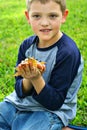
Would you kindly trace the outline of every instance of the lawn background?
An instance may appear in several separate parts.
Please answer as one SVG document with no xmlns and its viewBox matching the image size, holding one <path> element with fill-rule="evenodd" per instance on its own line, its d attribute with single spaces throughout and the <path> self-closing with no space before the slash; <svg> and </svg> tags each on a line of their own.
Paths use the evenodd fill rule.
<svg viewBox="0 0 87 130">
<path fill-rule="evenodd" d="M 29 25 L 28 24 L 24 15 L 24 11 L 26 10 L 26 6 L 25 1 L 21 0 L 7 0 L 9 1 L 4 0 L 0 0 L 0 101 L 2 101 L 4 97 L 12 92 L 14 88 L 14 85 L 15 81 L 13 76 L 14 72 L 15 65 L 17 58 L 17 54 L 19 46 L 24 39 L 33 34 Z M 67 34 L 71 37 L 76 41 L 77 45 L 81 52 L 84 59 L 84 66 L 83 79 L 81 87 L 78 93 L 78 100 L 77 113 L 76 117 L 73 121 L 72 124 L 80 125 L 83 126 L 87 126 L 87 42 L 87 0 L 67 0 L 67 6 L 69 10 L 69 15 L 67 19 L 67 22 L 63 25 L 61 29 Z"/>
</svg>

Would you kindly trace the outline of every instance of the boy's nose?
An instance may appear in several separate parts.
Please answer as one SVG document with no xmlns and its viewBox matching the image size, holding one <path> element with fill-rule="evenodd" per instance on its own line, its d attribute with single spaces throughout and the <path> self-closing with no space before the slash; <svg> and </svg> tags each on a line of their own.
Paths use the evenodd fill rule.
<svg viewBox="0 0 87 130">
<path fill-rule="evenodd" d="M 48 26 L 49 24 L 49 20 L 46 18 L 44 18 L 42 19 L 40 24 L 43 26 Z"/>
</svg>

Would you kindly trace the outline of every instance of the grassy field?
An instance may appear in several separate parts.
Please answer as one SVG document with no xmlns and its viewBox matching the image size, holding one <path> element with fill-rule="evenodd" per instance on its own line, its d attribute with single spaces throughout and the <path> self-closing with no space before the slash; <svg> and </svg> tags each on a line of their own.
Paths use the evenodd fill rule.
<svg viewBox="0 0 87 130">
<path fill-rule="evenodd" d="M 25 1 L 21 0 L 20 1 L 16 0 L 7 0 L 9 1 L 4 0 L 0 0 L 0 101 L 2 101 L 4 97 L 13 91 L 15 81 L 13 76 L 15 64 L 16 63 L 17 55 L 18 50 L 19 46 L 24 39 L 33 34 L 29 25 L 28 24 L 24 15 L 24 10 L 25 12 L 26 6 Z M 87 42 L 87 0 L 67 0 L 67 6 L 69 10 L 69 15 L 67 19 L 67 22 L 63 25 L 62 30 L 63 31 L 70 36 L 77 42 L 77 46 L 78 46 L 81 52 L 84 59 L 84 66 L 83 79 L 81 87 L 78 93 L 78 104 L 77 108 L 78 108 L 76 117 L 73 121 L 72 124 L 82 125 L 83 126 L 87 126 Z"/>
</svg>

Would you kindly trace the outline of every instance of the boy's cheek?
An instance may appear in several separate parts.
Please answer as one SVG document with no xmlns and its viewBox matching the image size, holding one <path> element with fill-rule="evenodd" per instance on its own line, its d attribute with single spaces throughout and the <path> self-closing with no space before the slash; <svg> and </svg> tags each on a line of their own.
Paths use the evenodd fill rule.
<svg viewBox="0 0 87 130">
<path fill-rule="evenodd" d="M 36 32 L 38 29 L 38 25 L 34 24 L 32 25 L 31 26 L 33 31 Z"/>
</svg>

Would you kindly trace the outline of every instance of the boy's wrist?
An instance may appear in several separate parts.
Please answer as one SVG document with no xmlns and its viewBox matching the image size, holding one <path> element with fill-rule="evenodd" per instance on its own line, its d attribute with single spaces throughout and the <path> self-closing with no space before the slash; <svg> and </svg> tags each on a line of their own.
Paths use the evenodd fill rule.
<svg viewBox="0 0 87 130">
<path fill-rule="evenodd" d="M 38 76 L 37 78 L 32 78 L 31 80 L 32 84 L 35 89 L 38 95 L 44 87 L 45 86 L 45 82 L 42 76 Z"/>
</svg>

